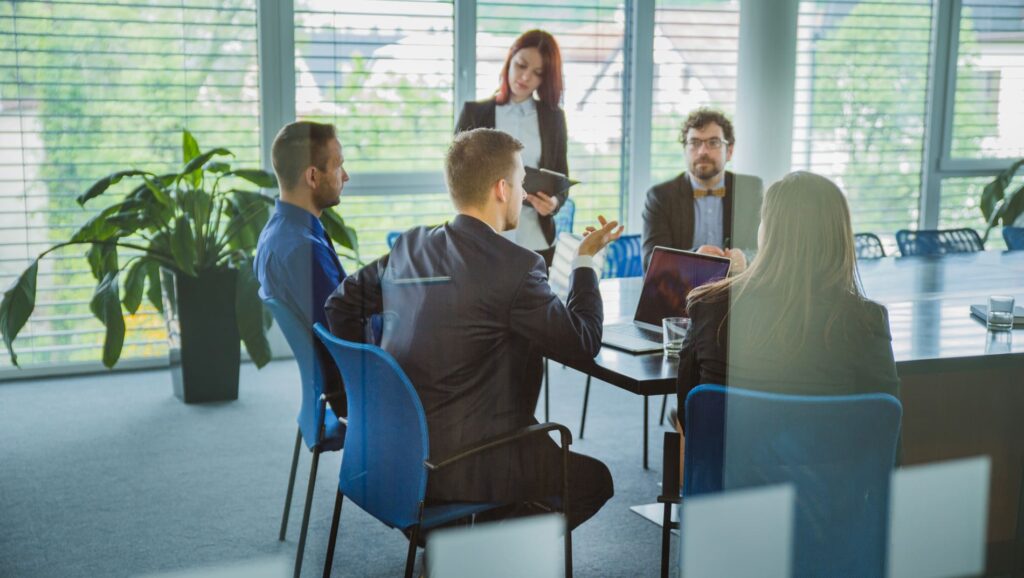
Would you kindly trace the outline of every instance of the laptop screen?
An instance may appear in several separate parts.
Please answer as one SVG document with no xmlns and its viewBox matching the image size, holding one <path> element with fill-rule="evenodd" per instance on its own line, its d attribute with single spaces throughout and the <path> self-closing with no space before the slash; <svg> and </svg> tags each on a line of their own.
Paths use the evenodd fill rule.
<svg viewBox="0 0 1024 578">
<path fill-rule="evenodd" d="M 634 319 L 634 321 L 660 327 L 665 317 L 686 317 L 686 300 L 689 293 L 693 288 L 723 278 L 727 275 L 730 264 L 729 259 L 662 247 L 655 247 L 650 264 L 644 279 L 643 288 Z"/>
</svg>

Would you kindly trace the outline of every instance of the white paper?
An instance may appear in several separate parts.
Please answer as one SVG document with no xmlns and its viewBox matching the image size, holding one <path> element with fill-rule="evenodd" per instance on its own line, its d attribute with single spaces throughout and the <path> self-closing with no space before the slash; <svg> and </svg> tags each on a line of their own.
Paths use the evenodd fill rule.
<svg viewBox="0 0 1024 578">
<path fill-rule="evenodd" d="M 498 522 L 481 524 L 470 527 L 430 532 L 427 542 L 427 562 L 431 578 L 476 578 L 484 576 L 495 578 L 516 578 L 528 576 L 532 578 L 561 578 L 565 576 L 564 539 L 565 523 L 562 515 L 551 514 Z"/>
</svg>

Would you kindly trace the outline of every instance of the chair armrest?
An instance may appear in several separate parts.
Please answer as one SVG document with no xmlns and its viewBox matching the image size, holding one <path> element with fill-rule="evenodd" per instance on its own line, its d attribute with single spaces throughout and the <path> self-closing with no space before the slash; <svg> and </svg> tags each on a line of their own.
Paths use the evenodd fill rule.
<svg viewBox="0 0 1024 578">
<path fill-rule="evenodd" d="M 660 503 L 680 504 L 681 500 L 680 491 L 681 483 L 679 474 L 680 470 L 680 448 L 681 436 L 676 432 L 665 432 L 663 447 L 663 471 L 662 494 L 656 499 Z"/>
<path fill-rule="evenodd" d="M 490 449 L 532 436 L 557 430 L 560 435 L 562 448 L 567 448 L 572 442 L 571 433 L 566 426 L 552 422 L 537 424 L 484 440 L 477 444 L 463 449 L 451 456 L 435 462 L 429 459 L 424 461 L 424 466 L 430 471 L 436 471 L 456 462 Z"/>
</svg>

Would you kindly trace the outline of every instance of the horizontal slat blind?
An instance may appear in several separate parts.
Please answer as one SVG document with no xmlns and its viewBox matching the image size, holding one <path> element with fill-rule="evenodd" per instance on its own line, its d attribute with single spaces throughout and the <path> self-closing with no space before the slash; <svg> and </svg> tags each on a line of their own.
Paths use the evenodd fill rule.
<svg viewBox="0 0 1024 578">
<path fill-rule="evenodd" d="M 540 28 L 554 35 L 561 49 L 565 92 L 562 107 L 566 114 L 569 135 L 568 162 L 571 177 L 582 182 L 570 191 L 577 206 L 574 230 L 579 231 L 584 224 L 594 223 L 598 214 L 617 219 L 621 217 L 621 175 L 623 47 L 624 33 L 623 3 L 619 0 L 571 0 L 557 3 L 497 1 L 480 1 L 477 7 L 477 98 L 488 98 L 498 87 L 498 77 L 509 47 L 516 37 L 527 30 Z"/>
<path fill-rule="evenodd" d="M 735 0 L 715 0 L 697 3 L 686 0 L 660 0 L 656 3 L 655 18 L 653 102 L 652 113 L 651 176 L 654 183 L 669 179 L 686 169 L 685 151 L 678 140 L 681 125 L 691 111 L 703 105 L 721 110 L 731 117 L 735 113 L 738 57 L 739 3 Z M 743 127 L 735 127 L 741 136 Z"/>
<path fill-rule="evenodd" d="M 98 199 L 82 210 L 73 199 L 100 177 L 131 166 L 161 171 L 180 166 L 180 128 L 189 127 L 203 148 L 226 147 L 235 152 L 237 162 L 253 166 L 259 162 L 259 126 L 255 0 L 218 1 L 215 8 L 200 0 L 72 1 L 0 1 L 0 284 L 7 286 L 44 248 L 65 239 L 107 200 Z M 76 246 L 44 259 L 40 264 L 36 312 L 15 343 L 20 362 L 26 366 L 99 361 L 104 330 L 88 309 L 94 283 L 83 256 L 85 248 Z M 146 304 L 136 316 L 126 317 L 127 333 L 122 359 L 166 355 L 165 332 L 162 318 Z M 5 351 L 1 365 L 10 365 Z"/>
<path fill-rule="evenodd" d="M 951 156 L 963 158 L 1024 158 L 1024 44 L 1024 3 L 1019 0 L 964 0 L 960 23 Z"/>
<path fill-rule="evenodd" d="M 454 8 L 452 0 L 384 0 L 369 2 L 359 0 L 295 0 L 296 113 L 299 118 L 334 123 L 344 150 L 346 170 L 356 178 L 362 174 L 420 171 L 442 173 L 445 153 L 453 131 L 454 57 Z M 343 194 L 339 212 L 359 233 L 362 259 L 369 260 L 386 252 L 385 235 L 391 230 L 404 230 L 414 225 L 439 223 L 451 217 L 452 207 L 443 188 L 435 193 L 408 195 L 355 196 Z M 356 263 L 348 262 L 345 269 L 351 271 Z"/>
<path fill-rule="evenodd" d="M 888 235 L 901 228 L 916 228 L 919 210 L 923 140 L 927 96 L 932 10 L 929 0 L 847 1 L 801 1 L 799 12 L 792 168 L 815 171 L 834 180 L 848 194 L 855 231 Z"/>
</svg>

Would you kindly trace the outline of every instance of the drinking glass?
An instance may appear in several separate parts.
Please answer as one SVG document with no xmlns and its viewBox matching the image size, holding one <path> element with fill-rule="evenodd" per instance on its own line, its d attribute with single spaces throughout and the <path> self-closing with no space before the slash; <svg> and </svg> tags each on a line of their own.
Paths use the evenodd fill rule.
<svg viewBox="0 0 1024 578">
<path fill-rule="evenodd" d="M 1012 329 L 1014 314 L 1014 305 L 1015 301 L 1013 296 L 992 295 L 989 300 L 989 304 L 987 320 L 987 328 L 992 331 L 1007 331 Z"/>
<path fill-rule="evenodd" d="M 690 319 L 683 317 L 669 317 L 663 319 L 663 339 L 664 355 L 671 357 L 678 357 L 681 350 L 683 341 L 690 326 Z"/>
</svg>

